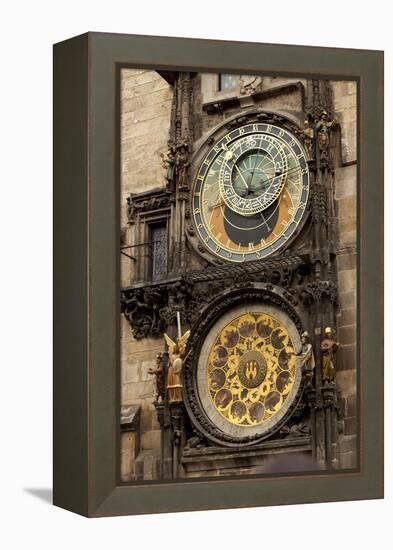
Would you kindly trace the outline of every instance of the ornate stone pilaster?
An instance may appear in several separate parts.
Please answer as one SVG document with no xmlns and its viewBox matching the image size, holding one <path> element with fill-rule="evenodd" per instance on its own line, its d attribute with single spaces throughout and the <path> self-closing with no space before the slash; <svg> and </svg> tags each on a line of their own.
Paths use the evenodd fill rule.
<svg viewBox="0 0 393 550">
<path fill-rule="evenodd" d="M 326 445 L 326 465 L 328 469 L 337 469 L 338 467 L 337 447 L 338 441 L 337 414 L 338 410 L 337 405 L 337 395 L 335 382 L 329 384 L 325 384 L 322 388 L 323 403 L 325 411 L 325 423 Z"/>
<path fill-rule="evenodd" d="M 314 387 L 310 384 L 311 385 L 307 385 L 304 391 L 305 401 L 309 409 L 310 415 L 311 442 L 312 446 L 312 458 L 315 463 L 317 460 L 316 437 L 316 392 Z"/>
<path fill-rule="evenodd" d="M 185 411 L 184 404 L 179 402 L 180 403 L 170 403 L 169 407 L 170 409 L 172 432 L 173 459 L 172 462 L 172 478 L 175 479 L 181 477 L 180 473 L 180 465 L 182 442 L 184 442 L 184 417 Z"/>
<path fill-rule="evenodd" d="M 194 137 L 193 118 L 193 80 L 190 72 L 178 72 L 174 84 L 168 145 L 168 151 L 163 164 L 167 171 L 168 190 L 173 196 L 174 201 L 171 216 L 171 238 L 174 243 L 172 257 L 171 274 L 182 272 L 186 270 L 186 203 L 189 197 L 190 185 L 190 166 L 192 146 Z"/>
</svg>

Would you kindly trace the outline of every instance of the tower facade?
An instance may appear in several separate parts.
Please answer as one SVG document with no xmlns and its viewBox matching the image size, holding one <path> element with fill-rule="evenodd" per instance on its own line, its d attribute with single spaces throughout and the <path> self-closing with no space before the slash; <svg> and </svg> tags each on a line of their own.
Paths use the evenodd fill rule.
<svg viewBox="0 0 393 550">
<path fill-rule="evenodd" d="M 356 273 L 356 115 L 357 93 L 356 82 L 294 79 L 267 76 L 212 74 L 123 69 L 121 92 L 121 204 L 122 210 L 121 253 L 121 379 L 122 481 L 165 479 L 357 468 Z M 190 330 L 184 352 L 165 343 L 164 332 L 173 344 Z M 168 382 L 178 355 L 181 366 L 174 384 Z"/>
</svg>

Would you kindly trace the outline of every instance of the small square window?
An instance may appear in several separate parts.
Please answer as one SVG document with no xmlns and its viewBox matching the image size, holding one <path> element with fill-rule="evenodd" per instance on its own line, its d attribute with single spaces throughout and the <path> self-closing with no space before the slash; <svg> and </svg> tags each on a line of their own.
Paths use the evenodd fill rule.
<svg viewBox="0 0 393 550">
<path fill-rule="evenodd" d="M 237 89 L 239 85 L 239 75 L 227 74 L 219 74 L 219 83 L 218 90 L 221 91 L 228 91 Z"/>
</svg>

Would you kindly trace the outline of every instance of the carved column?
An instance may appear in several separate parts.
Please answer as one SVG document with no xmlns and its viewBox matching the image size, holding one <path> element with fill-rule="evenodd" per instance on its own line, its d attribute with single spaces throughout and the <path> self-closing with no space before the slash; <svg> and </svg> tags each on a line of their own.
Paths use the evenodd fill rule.
<svg viewBox="0 0 393 550">
<path fill-rule="evenodd" d="M 337 424 L 336 387 L 323 386 L 321 344 L 326 326 L 335 327 L 335 312 L 337 276 L 336 272 L 335 222 L 334 174 L 333 150 L 331 144 L 331 134 L 335 123 L 332 116 L 332 93 L 329 80 L 308 80 L 305 107 L 309 123 L 313 130 L 313 145 L 312 150 L 315 158 L 309 164 L 312 175 L 312 195 L 311 216 L 313 227 L 313 237 L 311 257 L 313 268 L 315 295 L 313 310 L 315 332 L 314 337 L 314 347 L 316 363 L 315 375 L 316 459 L 321 466 L 325 463 L 327 468 L 334 468 L 336 464 Z"/>
<path fill-rule="evenodd" d="M 172 431 L 170 410 L 167 398 L 167 392 L 166 387 L 168 363 L 168 357 L 167 353 L 164 353 L 163 359 L 165 367 L 165 398 L 163 402 L 154 402 L 154 406 L 156 410 L 157 417 L 160 427 L 161 432 L 160 436 L 161 452 L 160 475 L 160 479 L 165 480 L 172 479 L 172 471 L 173 467 L 172 462 Z"/>
<path fill-rule="evenodd" d="M 312 458 L 315 463 L 317 460 L 316 435 L 316 393 L 314 388 L 310 384 L 305 389 L 305 400 L 308 406 L 310 413 L 310 426 L 311 434 L 312 454 Z"/>
<path fill-rule="evenodd" d="M 315 409 L 315 414 L 316 436 L 315 440 L 316 454 L 316 461 L 318 465 L 321 469 L 325 469 L 326 459 L 326 452 L 325 429 L 325 413 L 324 409 L 322 396 L 320 387 L 316 390 Z"/>
<path fill-rule="evenodd" d="M 184 428 L 184 417 L 185 411 L 183 403 L 171 403 L 170 408 L 172 431 L 173 456 L 172 465 L 172 479 L 176 479 L 183 476 L 181 474 L 181 469 L 180 462 L 181 456 L 182 442 L 184 438 L 183 434 Z"/>
<path fill-rule="evenodd" d="M 176 275 L 186 270 L 186 231 L 185 227 L 186 209 L 186 203 L 188 199 L 190 183 L 189 178 L 189 170 L 193 138 L 193 84 L 190 72 L 179 72 L 175 81 L 174 86 L 168 147 L 173 152 L 174 160 L 174 174 L 170 190 L 173 194 L 172 220 L 171 225 L 172 233 L 171 248 L 172 252 L 171 261 L 171 274 Z"/>
<path fill-rule="evenodd" d="M 337 441 L 338 437 L 337 422 L 337 399 L 335 382 L 323 386 L 322 390 L 325 412 L 326 451 L 326 461 L 328 469 L 335 469 L 338 467 L 337 450 Z"/>
<path fill-rule="evenodd" d="M 164 479 L 164 441 L 165 437 L 164 430 L 164 409 L 165 405 L 162 403 L 154 402 L 154 406 L 156 410 L 157 417 L 160 427 L 161 434 L 160 435 L 160 445 L 161 449 L 160 466 L 160 475 L 159 479 L 162 480 Z"/>
</svg>

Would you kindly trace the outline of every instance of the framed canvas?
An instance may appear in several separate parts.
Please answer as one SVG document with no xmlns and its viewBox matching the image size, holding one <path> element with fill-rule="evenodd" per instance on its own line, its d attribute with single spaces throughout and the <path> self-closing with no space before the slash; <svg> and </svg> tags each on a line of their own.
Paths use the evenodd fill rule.
<svg viewBox="0 0 393 550">
<path fill-rule="evenodd" d="M 54 504 L 89 517 L 383 498 L 383 52 L 373 51 L 95 33 L 88 33 L 54 45 Z"/>
</svg>

